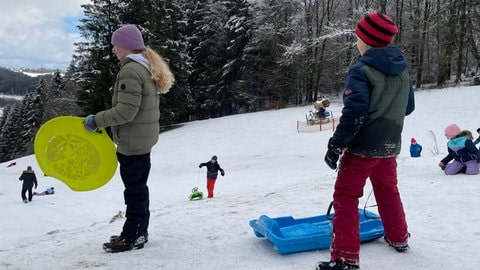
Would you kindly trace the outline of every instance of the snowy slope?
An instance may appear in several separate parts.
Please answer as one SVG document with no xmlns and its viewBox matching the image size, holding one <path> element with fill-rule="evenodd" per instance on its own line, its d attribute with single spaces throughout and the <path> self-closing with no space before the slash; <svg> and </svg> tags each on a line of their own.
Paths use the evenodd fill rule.
<svg viewBox="0 0 480 270">
<path fill-rule="evenodd" d="M 249 220 L 256 219 L 264 213 L 272 217 L 291 215 L 298 218 L 325 213 L 332 196 L 335 173 L 323 163 L 327 140 L 333 132 L 300 133 L 296 132 L 296 120 L 304 120 L 304 115 L 312 106 L 238 115 L 189 123 L 161 134 L 159 142 L 152 152 L 152 169 L 149 183 L 151 194 L 151 221 L 149 242 L 144 249 L 116 254 L 105 253 L 100 246 L 112 235 L 120 232 L 124 220 L 117 215 L 124 210 L 121 179 L 117 173 L 107 185 L 91 192 L 73 192 L 57 180 L 42 175 L 33 155 L 16 160 L 17 165 L 7 168 L 8 162 L 1 164 L 0 208 L 1 214 L 0 269 L 198 269 L 273 269 L 280 270 L 313 269 L 316 261 L 329 259 L 328 250 L 279 256 L 267 240 L 255 237 L 249 225 Z M 477 269 L 480 264 L 480 213 L 477 202 L 480 191 L 480 176 L 447 176 L 436 166 L 446 153 L 446 139 L 443 135 L 444 127 L 452 123 L 475 132 L 480 123 L 476 118 L 480 101 L 480 86 L 416 92 L 416 111 L 406 119 L 403 135 L 404 145 L 398 160 L 399 182 L 411 235 L 409 253 L 400 254 L 387 247 L 382 239 L 361 246 L 361 269 L 368 270 L 386 269 L 393 270 L 416 269 Z M 191 202 L 186 199 L 195 185 L 205 192 L 205 168 L 199 170 L 198 163 L 207 161 L 214 154 L 218 155 L 220 164 L 226 170 L 226 176 L 217 180 L 215 198 Z M 35 197 L 31 203 L 25 204 L 20 199 L 21 182 L 17 180 L 26 165 L 32 165 L 39 178 L 39 192 L 53 185 L 57 192 L 52 196 Z M 408 147 L 412 136 L 424 147 L 423 156 L 417 159 L 409 158 Z M 339 116 L 342 104 L 333 102 L 330 108 Z M 360 207 L 364 205 L 371 188 L 367 184 Z M 367 204 L 375 203 L 371 197 Z"/>
</svg>

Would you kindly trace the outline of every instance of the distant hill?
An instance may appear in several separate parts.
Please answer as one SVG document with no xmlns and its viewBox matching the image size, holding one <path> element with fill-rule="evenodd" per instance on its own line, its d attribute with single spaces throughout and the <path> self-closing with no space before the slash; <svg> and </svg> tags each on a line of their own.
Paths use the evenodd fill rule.
<svg viewBox="0 0 480 270">
<path fill-rule="evenodd" d="M 24 72 L 9 69 L 0 67 L 0 94 L 19 95 L 23 96 L 26 92 L 36 87 L 37 84 L 41 77 L 39 76 L 30 76 L 23 73 Z"/>
</svg>

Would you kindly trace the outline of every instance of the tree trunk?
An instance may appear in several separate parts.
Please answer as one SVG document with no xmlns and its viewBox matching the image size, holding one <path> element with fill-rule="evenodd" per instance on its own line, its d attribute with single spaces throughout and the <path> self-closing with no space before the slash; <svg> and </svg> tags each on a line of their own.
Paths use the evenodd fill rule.
<svg viewBox="0 0 480 270">
<path fill-rule="evenodd" d="M 447 10 L 448 14 L 442 13 L 441 7 L 440 0 L 437 0 L 437 29 L 438 55 L 438 67 L 437 86 L 445 86 L 447 82 L 450 78 L 451 70 L 451 61 L 455 42 L 457 39 L 455 38 L 457 33 L 457 2 L 454 0 L 449 1 L 449 7 Z M 441 18 L 446 16 L 447 20 L 446 24 L 443 24 Z"/>
<path fill-rule="evenodd" d="M 461 78 L 463 66 L 463 52 L 465 45 L 466 23 L 466 0 L 462 0 L 460 3 L 459 12 L 459 27 L 460 31 L 458 33 L 458 49 L 457 51 L 458 55 L 457 59 L 456 76 L 455 83 L 460 83 L 462 79 Z"/>
</svg>

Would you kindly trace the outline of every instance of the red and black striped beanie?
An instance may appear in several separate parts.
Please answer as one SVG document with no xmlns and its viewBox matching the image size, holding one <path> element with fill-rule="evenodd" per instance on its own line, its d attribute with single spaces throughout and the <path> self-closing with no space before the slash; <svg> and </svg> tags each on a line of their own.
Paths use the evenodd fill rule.
<svg viewBox="0 0 480 270">
<path fill-rule="evenodd" d="M 395 35 L 398 31 L 397 27 L 393 21 L 388 15 L 380 13 L 374 11 L 365 16 L 364 18 L 360 19 L 355 30 L 356 35 L 367 44 L 373 47 L 384 47 L 389 45 L 393 40 Z"/>
</svg>

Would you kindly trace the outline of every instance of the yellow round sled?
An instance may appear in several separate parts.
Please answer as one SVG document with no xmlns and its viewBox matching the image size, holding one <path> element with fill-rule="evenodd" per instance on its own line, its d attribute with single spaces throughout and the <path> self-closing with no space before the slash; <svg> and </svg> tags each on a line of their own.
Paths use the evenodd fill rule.
<svg viewBox="0 0 480 270">
<path fill-rule="evenodd" d="M 36 135 L 34 142 L 34 149 L 35 157 L 44 174 L 57 179 L 63 182 L 74 191 L 88 191 L 96 189 L 106 184 L 113 176 L 117 168 L 116 150 L 115 146 L 103 128 L 98 132 L 89 132 L 84 128 L 83 123 L 84 118 L 71 116 L 62 116 L 50 120 L 40 127 Z"/>
</svg>

